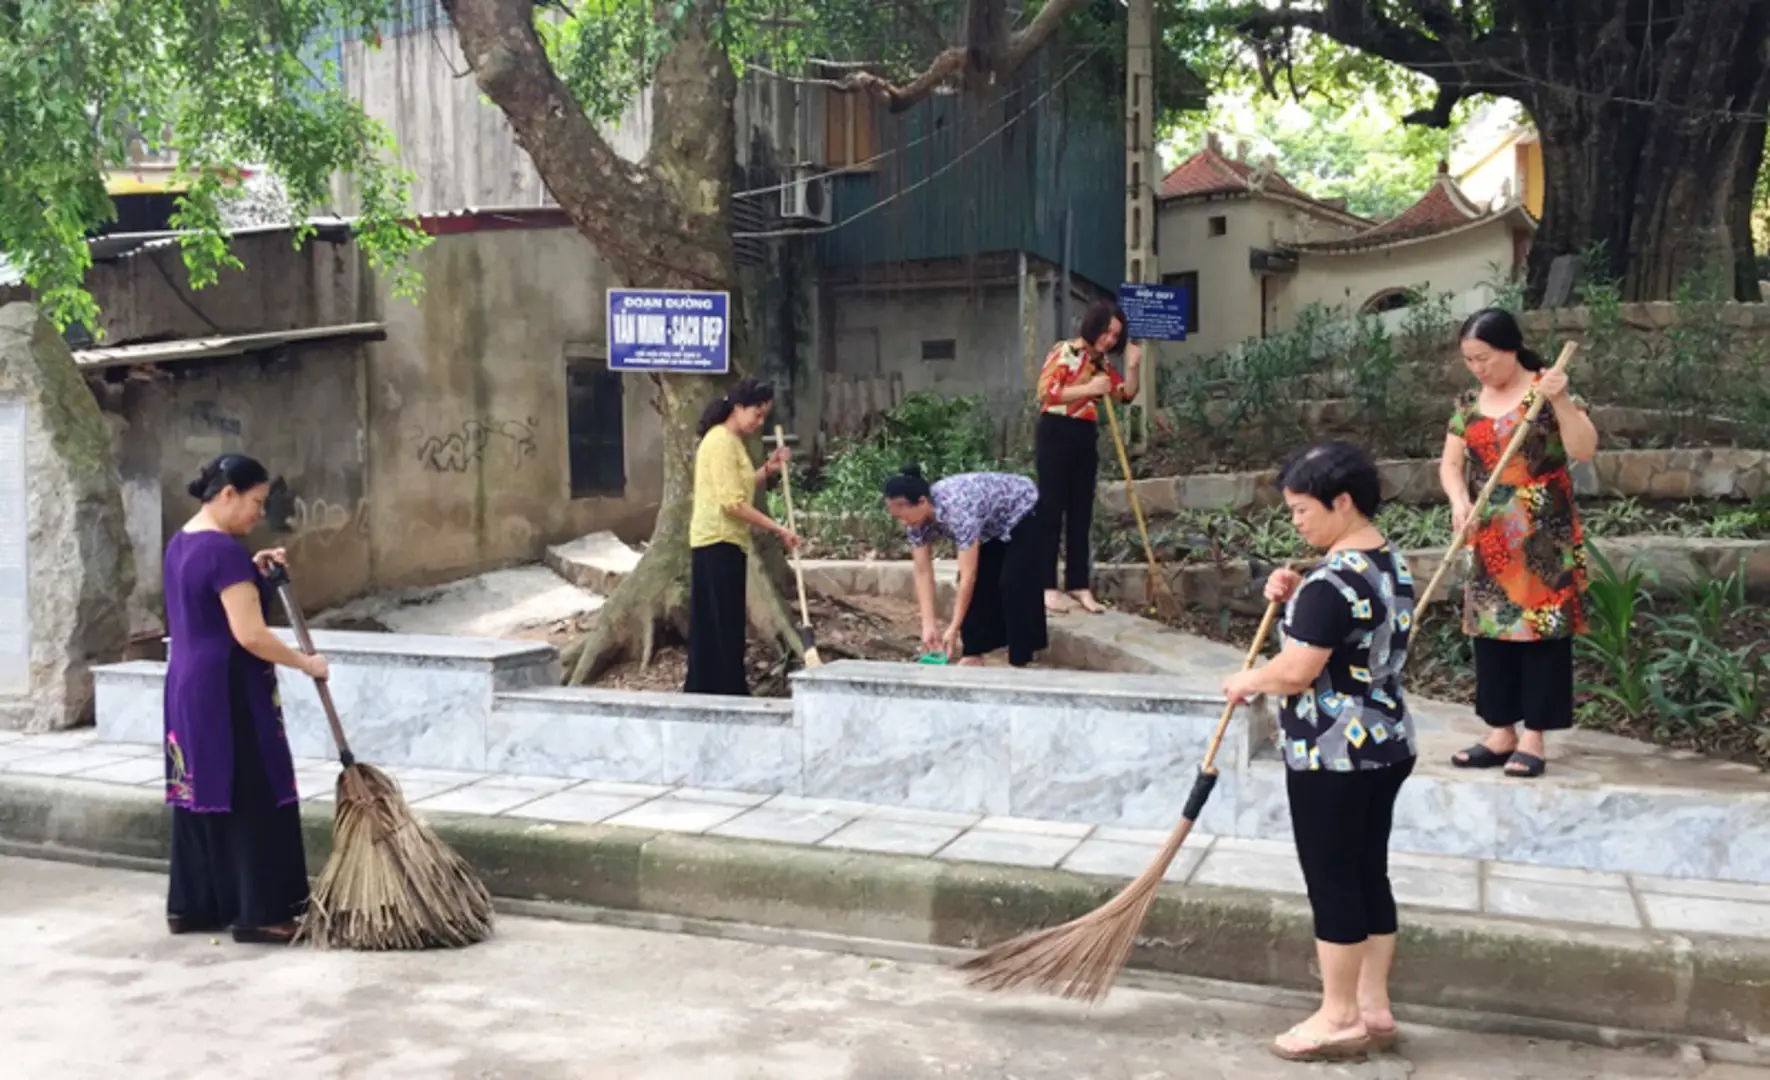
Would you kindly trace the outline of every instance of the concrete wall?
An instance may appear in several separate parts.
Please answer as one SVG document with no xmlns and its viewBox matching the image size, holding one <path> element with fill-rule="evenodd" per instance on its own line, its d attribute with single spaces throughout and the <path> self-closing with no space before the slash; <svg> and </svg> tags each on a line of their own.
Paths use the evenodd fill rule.
<svg viewBox="0 0 1770 1080">
<path fill-rule="evenodd" d="M 388 340 L 371 346 L 366 403 L 369 474 L 367 497 L 350 512 L 369 521 L 372 580 L 381 587 L 445 580 L 494 566 L 536 560 L 546 545 L 599 529 L 612 529 L 629 541 L 642 538 L 650 529 L 662 487 L 662 443 L 650 379 L 642 376 L 623 377 L 626 477 L 625 496 L 573 500 L 569 481 L 565 374 L 567 353 L 601 356 L 605 345 L 603 291 L 616 280 L 588 242 L 569 228 L 478 232 L 440 237 L 418 257 L 426 288 L 421 304 L 381 295 Z"/>
<path fill-rule="evenodd" d="M 185 489 L 204 464 L 222 452 L 246 453 L 260 460 L 287 489 L 267 505 L 266 521 L 247 541 L 252 547 L 285 546 L 296 569 L 299 599 L 308 607 L 330 604 L 357 595 L 370 585 L 369 536 L 345 513 L 365 496 L 363 407 L 364 349 L 360 342 L 303 345 L 283 352 L 192 362 L 167 368 L 160 379 L 100 382 L 96 395 L 114 430 L 128 529 L 137 566 L 137 583 L 129 602 L 132 635 L 157 635 L 163 627 L 162 562 L 165 545 L 199 507 Z"/>
<path fill-rule="evenodd" d="M 947 397 L 981 395 L 998 418 L 1009 418 L 1030 410 L 1029 368 L 1018 285 L 1011 280 L 967 287 L 961 284 L 940 287 L 887 289 L 840 286 L 832 288 L 833 353 L 828 372 L 838 377 L 901 376 L 904 393 L 931 392 Z M 1035 366 L 1060 336 L 1056 274 L 1034 277 L 1037 298 L 1033 311 Z M 923 360 L 922 342 L 949 338 L 957 342 L 953 360 Z M 1086 299 L 1073 298 L 1067 309 L 1072 328 L 1087 304 Z"/>
<path fill-rule="evenodd" d="M 1275 280 L 1269 288 L 1280 330 L 1293 324 L 1297 312 L 1312 302 L 1355 311 L 1382 293 L 1398 289 L 1418 288 L 1432 295 L 1469 293 L 1488 282 L 1505 280 L 1511 271 L 1515 254 L 1511 226 L 1505 222 L 1498 222 L 1446 237 L 1363 252 L 1331 255 L 1302 254 L 1297 275 Z"/>
<path fill-rule="evenodd" d="M 1262 335 L 1260 278 L 1248 268 L 1251 249 L 1270 249 L 1284 242 L 1323 241 L 1352 235 L 1352 227 L 1275 200 L 1254 198 L 1216 201 L 1173 200 L 1162 204 L 1158 212 L 1159 265 L 1163 276 L 1191 271 L 1198 273 L 1198 328 L 1184 342 L 1162 343 L 1163 358 L 1209 355 Z M 1212 219 L 1223 218 L 1223 233 L 1212 235 Z M 1277 311 L 1269 308 L 1269 320 Z"/>
<path fill-rule="evenodd" d="M 235 238 L 231 247 L 244 269 L 223 269 L 214 283 L 193 291 L 178 246 L 170 242 L 142 250 L 130 257 L 97 263 L 87 272 L 87 287 L 100 302 L 101 345 L 296 328 L 361 321 L 363 304 L 359 255 L 341 230 L 329 230 L 296 249 L 287 231 L 249 233 Z"/>
<path fill-rule="evenodd" d="M 344 86 L 369 115 L 387 124 L 396 139 L 401 163 L 414 172 L 413 205 L 421 212 L 480 206 L 555 205 L 527 154 L 518 144 L 501 110 L 484 99 L 471 74 L 453 26 L 444 18 L 436 26 L 385 35 L 376 49 L 357 39 L 343 43 L 339 58 Z M 751 71 L 741 83 L 735 110 L 738 124 L 737 157 L 740 168 L 749 164 L 759 138 L 767 146 L 791 145 L 792 85 Z M 639 162 L 648 151 L 653 128 L 650 93 L 638 94 L 617 123 L 601 127 L 615 152 L 629 161 Z M 342 207 L 351 204 L 348 179 L 339 179 L 333 189 Z"/>
</svg>

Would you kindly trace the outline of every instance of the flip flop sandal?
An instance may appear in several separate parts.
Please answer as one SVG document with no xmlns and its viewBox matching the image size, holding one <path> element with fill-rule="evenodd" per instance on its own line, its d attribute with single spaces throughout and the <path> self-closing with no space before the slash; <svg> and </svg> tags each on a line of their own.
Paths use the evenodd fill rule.
<svg viewBox="0 0 1770 1080">
<path fill-rule="evenodd" d="M 1456 768 L 1485 769 L 1505 766 L 1514 754 L 1494 752 L 1484 744 L 1479 743 L 1465 749 L 1452 757 L 1451 762 Z"/>
<path fill-rule="evenodd" d="M 1545 761 L 1540 757 L 1520 751 L 1516 751 L 1510 756 L 1507 767 L 1504 771 L 1504 776 L 1520 778 L 1535 778 L 1541 776 L 1547 767 Z M 1524 767 L 1516 770 L 1510 766 L 1516 764 Z"/>
<path fill-rule="evenodd" d="M 1273 1040 L 1270 1046 L 1272 1053 L 1283 1060 L 1300 1063 L 1325 1062 L 1353 1062 L 1365 1060 L 1371 1047 L 1371 1038 L 1367 1035 L 1359 1035 L 1354 1037 L 1326 1040 L 1315 1039 L 1301 1034 L 1301 1024 Z M 1305 1044 L 1301 1050 L 1293 1050 L 1283 1045 L 1279 1040 L 1289 1037 Z"/>
</svg>

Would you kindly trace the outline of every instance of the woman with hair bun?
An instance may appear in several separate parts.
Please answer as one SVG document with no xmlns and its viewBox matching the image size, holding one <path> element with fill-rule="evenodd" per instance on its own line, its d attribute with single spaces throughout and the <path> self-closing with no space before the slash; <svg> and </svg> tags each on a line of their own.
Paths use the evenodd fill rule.
<svg viewBox="0 0 1770 1080">
<path fill-rule="evenodd" d="M 230 930 L 236 942 L 288 943 L 306 906 L 309 890 L 292 756 L 284 732 L 275 666 L 285 666 L 322 681 L 330 675 L 325 657 L 299 654 L 270 631 L 265 618 L 276 595 L 266 576 L 271 565 L 286 560 L 281 548 L 249 555 L 239 541 L 261 520 L 270 486 L 266 467 L 248 456 L 227 453 L 211 461 L 186 490 L 203 505 L 166 547 L 163 586 L 169 645 L 164 701 L 167 802 L 173 809 L 168 912 L 171 933 Z"/>
<path fill-rule="evenodd" d="M 1453 755 L 1452 764 L 1464 768 L 1503 768 L 1506 776 L 1534 778 L 1545 771 L 1545 732 L 1571 728 L 1574 719 L 1573 636 L 1585 630 L 1582 596 L 1586 580 L 1583 536 L 1568 468 L 1571 461 L 1590 461 L 1599 441 L 1584 401 L 1570 392 L 1566 372 L 1546 369 L 1541 357 L 1526 346 L 1515 317 L 1501 309 L 1486 309 L 1469 316 L 1458 335 L 1465 363 L 1480 385 L 1460 399 L 1449 424 L 1439 475 L 1453 512 L 1453 528 L 1461 530 L 1472 510 L 1474 500 L 1539 394 L 1547 403 L 1506 468 L 1470 538 L 1471 563 L 1464 601 L 1463 631 L 1473 639 L 1476 675 L 1476 711 L 1491 730 L 1485 740 Z"/>
<path fill-rule="evenodd" d="M 983 656 L 1006 647 L 1011 666 L 1024 666 L 1049 645 L 1040 564 L 1046 541 L 1041 525 L 1037 485 L 1023 476 L 987 473 L 961 474 L 930 484 L 913 464 L 884 483 L 886 509 L 906 527 L 913 552 L 917 597 L 922 619 L 922 646 L 928 651 L 962 656 L 961 664 L 981 664 Z M 951 621 L 942 632 L 936 614 L 933 544 L 943 538 L 952 541 L 958 553 L 959 579 Z"/>
<path fill-rule="evenodd" d="M 785 468 L 791 455 L 783 445 L 757 469 L 744 442 L 762 429 L 775 401 L 772 384 L 745 377 L 705 408 L 699 424 L 700 443 L 696 454 L 690 535 L 691 557 L 689 636 L 685 693 L 747 697 L 749 690 L 744 663 L 747 637 L 747 569 L 752 527 L 776 533 L 790 549 L 799 545 L 798 537 L 754 507 L 755 490 Z"/>
</svg>

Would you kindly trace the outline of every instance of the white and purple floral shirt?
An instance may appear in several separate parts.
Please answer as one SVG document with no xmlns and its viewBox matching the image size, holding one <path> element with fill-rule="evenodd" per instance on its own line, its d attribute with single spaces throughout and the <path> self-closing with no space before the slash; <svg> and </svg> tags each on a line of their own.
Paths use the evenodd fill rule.
<svg viewBox="0 0 1770 1080">
<path fill-rule="evenodd" d="M 948 477 L 930 485 L 934 516 L 927 525 L 907 529 L 908 540 L 913 547 L 925 547 L 943 537 L 951 540 L 960 552 L 976 544 L 1009 539 L 1014 528 L 1033 511 L 1038 499 L 1035 481 L 1019 475 L 990 473 L 970 473 Z"/>
</svg>

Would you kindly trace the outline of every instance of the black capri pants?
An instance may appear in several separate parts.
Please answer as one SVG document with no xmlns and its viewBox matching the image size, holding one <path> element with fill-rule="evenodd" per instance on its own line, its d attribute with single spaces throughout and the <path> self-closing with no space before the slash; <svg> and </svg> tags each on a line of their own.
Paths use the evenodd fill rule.
<svg viewBox="0 0 1770 1080">
<path fill-rule="evenodd" d="M 1287 787 L 1295 840 L 1313 913 L 1316 939 L 1332 944 L 1357 945 L 1373 935 L 1393 935 L 1398 929 L 1397 907 L 1388 875 L 1388 848 L 1395 804 L 1400 788 L 1413 770 L 1414 758 L 1382 768 L 1345 772 L 1287 770 Z"/>
<path fill-rule="evenodd" d="M 1534 641 L 1506 641 L 1477 637 L 1472 639 L 1476 679 L 1476 712 L 1489 727 L 1510 727 L 1522 722 L 1527 730 L 1542 732 L 1566 730 L 1574 726 L 1574 654 L 1572 637 Z"/>
</svg>

